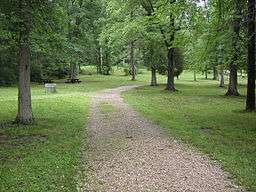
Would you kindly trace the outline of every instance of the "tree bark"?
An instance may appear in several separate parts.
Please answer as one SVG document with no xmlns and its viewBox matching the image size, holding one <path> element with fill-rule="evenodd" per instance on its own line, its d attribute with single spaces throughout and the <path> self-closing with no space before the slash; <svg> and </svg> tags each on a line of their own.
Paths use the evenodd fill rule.
<svg viewBox="0 0 256 192">
<path fill-rule="evenodd" d="M 229 81 L 228 90 L 226 94 L 228 96 L 239 96 L 239 94 L 237 88 L 237 83 L 238 85 L 237 78 L 237 63 L 239 55 L 238 45 L 239 39 L 240 30 L 241 16 L 241 7 L 238 0 L 234 3 L 236 3 L 236 9 L 237 12 L 234 20 L 232 26 L 233 33 L 232 42 L 233 50 L 234 48 L 232 59 L 230 64 L 229 67 L 230 72 L 229 77 Z"/>
<path fill-rule="evenodd" d="M 168 56 L 167 54 L 168 59 L 167 74 L 167 83 L 166 90 L 170 91 L 171 92 L 176 91 L 174 83 L 174 50 L 173 43 L 175 36 L 175 22 L 174 17 L 171 13 L 170 18 L 170 27 L 172 31 L 171 30 L 170 37 L 170 43 L 169 41 L 170 46 L 167 46 L 168 50 Z M 168 44 L 167 42 L 166 44 Z"/>
<path fill-rule="evenodd" d="M 205 79 L 208 79 L 208 70 L 206 68 L 205 73 Z"/>
<path fill-rule="evenodd" d="M 223 55 L 223 51 L 222 44 L 219 44 L 220 47 L 219 47 L 218 51 L 220 55 L 216 55 L 221 58 L 221 63 L 219 63 L 221 67 L 220 68 L 220 83 L 219 87 L 224 87 L 225 82 L 224 75 L 224 70 L 223 61 L 224 63 Z M 223 19 L 222 15 L 223 17 L 223 2 L 222 0 L 218 0 L 218 13 L 219 11 L 218 18 L 218 23 L 219 23 L 217 28 L 217 32 L 220 33 L 221 31 L 222 23 Z M 218 64 L 219 59 L 220 58 L 216 58 Z"/>
<path fill-rule="evenodd" d="M 168 51 L 168 60 L 167 75 L 167 85 L 166 90 L 167 90 L 171 92 L 176 91 L 174 84 L 174 48 L 170 48 Z"/>
<path fill-rule="evenodd" d="M 248 76 L 247 90 L 246 109 L 248 111 L 254 111 L 255 109 L 255 64 L 255 0 L 248 0 L 248 50 L 247 54 Z"/>
<path fill-rule="evenodd" d="M 214 65 L 213 70 L 213 80 L 218 80 L 218 72 L 216 67 Z"/>
<path fill-rule="evenodd" d="M 81 63 L 79 63 L 78 66 L 79 73 L 83 72 L 82 71 Z"/>
<path fill-rule="evenodd" d="M 97 72 L 98 74 L 102 74 L 103 59 L 103 51 L 101 47 L 99 49 L 99 62 L 97 68 Z"/>
<path fill-rule="evenodd" d="M 230 69 L 229 80 L 228 90 L 226 94 L 228 96 L 239 96 L 239 94 L 237 88 L 237 66 L 235 64 L 231 64 L 229 68 Z"/>
<path fill-rule="evenodd" d="M 157 86 L 158 84 L 157 83 L 156 68 L 153 64 L 151 67 L 151 82 L 150 86 Z"/>
<path fill-rule="evenodd" d="M 134 46 L 134 41 L 132 41 L 130 45 L 130 63 L 131 71 L 130 69 L 132 78 L 131 80 L 133 81 L 136 80 L 136 68 L 135 63 L 134 50 L 135 44 Z"/>
<path fill-rule="evenodd" d="M 19 31 L 20 29 L 19 50 L 19 76 L 18 97 L 18 112 L 16 118 L 16 122 L 22 124 L 28 124 L 32 122 L 33 120 L 32 109 L 31 98 L 30 77 L 30 44 L 29 46 L 30 33 L 32 29 L 32 15 L 31 8 L 29 2 L 22 0 L 19 3 L 20 11 L 21 25 Z"/>
<path fill-rule="evenodd" d="M 194 81 L 197 81 L 196 71 L 194 69 Z"/>
<path fill-rule="evenodd" d="M 71 64 L 71 76 L 70 74 L 71 81 L 77 78 L 77 64 Z"/>
</svg>

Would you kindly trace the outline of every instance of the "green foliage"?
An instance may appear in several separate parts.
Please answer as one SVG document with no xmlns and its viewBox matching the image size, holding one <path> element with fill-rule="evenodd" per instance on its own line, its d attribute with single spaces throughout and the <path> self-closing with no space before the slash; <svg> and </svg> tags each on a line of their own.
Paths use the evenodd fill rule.
<svg viewBox="0 0 256 192">
<path fill-rule="evenodd" d="M 235 62 L 239 69 L 245 69 L 246 65 L 246 37 L 246 27 L 244 18 L 246 18 L 246 10 L 245 1 L 233 1 L 227 0 L 223 1 L 217 0 L 207 2 L 206 6 L 195 6 L 191 8 L 190 17 L 186 25 L 186 29 L 184 29 L 185 39 L 180 38 L 179 43 L 184 45 L 183 47 L 185 51 L 185 58 L 186 68 L 196 71 L 203 71 L 206 69 L 211 69 L 215 66 L 223 66 L 226 70 L 231 62 Z M 241 18 L 241 32 L 239 37 L 235 37 L 236 35 L 233 30 L 233 24 L 235 18 Z M 233 54 L 238 51 L 240 57 L 233 61 Z M 233 42 L 238 42 L 238 46 L 234 49 Z M 242 13 L 237 12 L 237 7 L 240 7 Z"/>
<path fill-rule="evenodd" d="M 130 70 L 127 68 L 125 68 L 123 69 L 124 73 L 125 76 L 129 76 L 130 74 Z"/>
<path fill-rule="evenodd" d="M 183 71 L 184 61 L 182 50 L 178 48 L 175 48 L 174 51 L 174 67 L 175 65 L 174 72 L 174 76 L 179 77 Z M 159 73 L 163 75 L 167 74 L 167 67 L 165 63 L 168 61 L 164 61 L 166 62 L 162 62 L 162 64 L 157 67 Z"/>
<path fill-rule="evenodd" d="M 96 64 L 98 61 L 98 39 L 101 25 L 98 20 L 101 17 L 102 7 L 100 0 L 94 1 L 73 1 L 69 0 L 67 1 L 40 1 L 40 3 L 36 3 L 36 1 L 31 1 L 32 11 L 32 18 L 33 22 L 32 31 L 30 38 L 31 58 L 31 80 L 38 82 L 46 78 L 61 78 L 69 73 L 70 64 L 74 63 L 78 65 L 91 64 Z M 15 83 L 17 80 L 17 71 L 19 51 L 18 47 L 19 31 L 19 20 L 18 1 L 11 1 L 11 2 L 4 0 L 0 7 L 1 18 L 0 21 L 0 65 L 2 70 L 0 72 L 0 84 L 6 84 Z"/>
</svg>

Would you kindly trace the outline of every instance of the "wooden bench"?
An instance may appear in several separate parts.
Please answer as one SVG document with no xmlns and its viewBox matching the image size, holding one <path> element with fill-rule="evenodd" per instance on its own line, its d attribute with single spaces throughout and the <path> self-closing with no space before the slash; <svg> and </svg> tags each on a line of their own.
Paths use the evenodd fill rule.
<svg viewBox="0 0 256 192">
<path fill-rule="evenodd" d="M 78 83 L 78 84 L 82 82 L 81 80 L 77 79 L 69 79 L 71 78 L 67 79 L 68 80 L 64 83 L 74 83 L 72 84 L 77 83 Z"/>
</svg>

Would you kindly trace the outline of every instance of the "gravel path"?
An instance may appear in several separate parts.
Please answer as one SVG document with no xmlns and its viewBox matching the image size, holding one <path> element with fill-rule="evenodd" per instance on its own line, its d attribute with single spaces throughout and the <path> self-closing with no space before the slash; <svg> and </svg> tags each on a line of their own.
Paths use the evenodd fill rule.
<svg viewBox="0 0 256 192">
<path fill-rule="evenodd" d="M 228 178 L 228 174 L 224 173 L 219 166 L 211 161 L 203 155 L 198 153 L 169 137 L 155 124 L 137 114 L 132 108 L 125 104 L 120 96 L 121 92 L 137 87 L 135 86 L 125 86 L 97 93 L 93 98 L 90 118 L 89 121 L 89 148 L 86 154 L 85 160 L 88 168 L 88 176 L 82 191 L 87 192 L 182 192 L 217 192 L 242 191 L 239 187 L 235 186 Z M 106 106 L 112 106 L 107 109 L 105 110 Z"/>
</svg>

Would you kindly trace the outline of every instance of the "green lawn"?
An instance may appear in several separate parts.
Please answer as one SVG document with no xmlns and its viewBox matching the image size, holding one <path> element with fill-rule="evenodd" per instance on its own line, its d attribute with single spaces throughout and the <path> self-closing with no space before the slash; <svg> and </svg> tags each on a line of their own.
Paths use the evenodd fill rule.
<svg viewBox="0 0 256 192">
<path fill-rule="evenodd" d="M 56 81 L 57 85 L 57 94 L 46 94 L 42 85 L 32 84 L 33 109 L 35 124 L 28 126 L 17 126 L 10 123 L 15 117 L 17 109 L 17 87 L 0 87 L 0 191 L 76 191 L 78 176 L 77 172 L 79 168 L 80 152 L 86 141 L 86 125 L 89 109 L 90 95 L 99 90 L 116 87 L 123 85 L 134 84 L 147 85 L 150 79 L 149 73 L 145 72 L 134 82 L 130 81 L 128 77 L 122 76 L 119 70 L 114 76 L 85 75 L 78 77 L 84 82 L 75 85 L 65 84 L 63 80 Z M 226 169 L 235 175 L 238 181 L 256 191 L 255 181 L 256 175 L 255 139 L 256 133 L 256 122 L 255 113 L 249 114 L 242 111 L 244 107 L 244 97 L 230 98 L 224 97 L 225 89 L 218 88 L 216 81 L 206 80 L 201 79 L 197 82 L 190 81 L 193 79 L 190 73 L 185 73 L 177 83 L 177 87 L 180 91 L 173 94 L 163 91 L 164 85 L 156 88 L 145 86 L 124 94 L 125 99 L 140 112 L 171 132 L 170 134 L 186 142 L 195 146 L 212 157 L 219 160 Z M 103 104 L 102 110 L 108 112 L 113 110 L 107 104 Z M 166 77 L 159 75 L 159 82 L 164 84 Z M 245 86 L 240 87 L 241 93 L 245 94 Z"/>
<path fill-rule="evenodd" d="M 247 187 L 252 191 L 256 191 L 256 113 L 247 113 L 242 110 L 245 108 L 245 96 L 231 98 L 224 96 L 226 89 L 218 87 L 218 82 L 211 80 L 204 80 L 201 76 L 198 82 L 192 82 L 192 74 L 186 72 L 180 79 L 176 81 L 179 92 L 171 93 L 164 91 L 164 85 L 155 88 L 146 86 L 124 93 L 123 96 L 128 103 L 135 107 L 135 109 L 164 128 L 173 136 L 181 140 L 185 143 L 190 144 L 207 154 L 212 158 L 218 160 L 226 170 L 233 174 L 237 182 Z M 245 85 L 239 87 L 240 93 L 245 94 Z"/>
<path fill-rule="evenodd" d="M 36 120 L 34 124 L 29 126 L 22 126 L 12 125 L 11 122 L 15 118 L 17 110 L 17 89 L 15 86 L 11 87 L 0 87 L 0 170 L 0 191 L 41 191 L 77 191 L 77 170 L 79 165 L 80 153 L 82 147 L 86 140 L 86 123 L 88 116 L 90 97 L 88 97 L 96 91 L 128 84 L 133 84 L 134 82 L 129 81 L 129 77 L 122 76 L 118 73 L 113 76 L 87 75 L 79 76 L 83 82 L 80 84 L 65 84 L 63 80 L 56 81 L 57 85 L 57 93 L 53 94 L 47 94 L 44 92 L 43 85 L 35 84 L 32 85 L 33 114 Z M 135 83 L 143 83 L 143 78 Z"/>
</svg>

